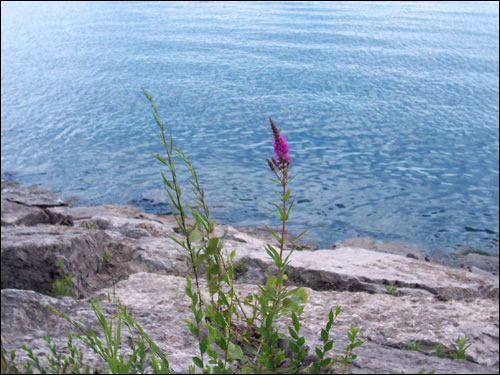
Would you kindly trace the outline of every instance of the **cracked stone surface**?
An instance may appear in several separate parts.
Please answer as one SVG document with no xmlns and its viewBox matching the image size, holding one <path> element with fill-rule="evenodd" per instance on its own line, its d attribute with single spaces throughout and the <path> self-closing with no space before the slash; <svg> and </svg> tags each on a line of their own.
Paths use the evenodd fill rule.
<svg viewBox="0 0 500 375">
<path fill-rule="evenodd" d="M 106 205 L 75 207 L 65 205 L 52 193 L 2 184 L 1 270 L 2 274 L 2 345 L 8 350 L 19 349 L 25 341 L 37 354 L 47 354 L 43 335 L 52 336 L 59 348 L 66 348 L 65 322 L 39 305 L 46 302 L 88 327 L 99 328 L 88 299 L 100 297 L 104 314 L 111 314 L 116 308 L 116 303 L 108 303 L 105 298 L 107 293 L 121 300 L 134 318 L 169 356 L 170 363 L 176 371 L 185 371 L 198 347 L 183 320 L 191 318 L 188 300 L 184 293 L 187 268 L 183 251 L 169 236 L 181 240 L 175 219 L 168 215 L 153 215 L 142 212 L 135 207 Z M 342 312 L 334 327 L 335 350 L 338 355 L 347 341 L 346 333 L 350 324 L 361 327 L 360 338 L 365 341 L 349 371 L 355 373 L 416 372 L 422 368 L 447 373 L 498 373 L 499 338 L 498 273 L 490 258 L 486 263 L 476 254 L 469 254 L 473 263 L 464 268 L 454 268 L 426 260 L 417 254 L 396 253 L 400 250 L 393 246 L 394 254 L 359 247 L 361 242 L 357 240 L 332 249 L 315 250 L 314 246 L 300 246 L 294 253 L 287 273 L 290 286 L 305 286 L 310 297 L 303 315 L 303 332 L 311 349 L 320 342 L 319 332 L 326 322 L 329 309 L 337 305 L 342 306 Z M 273 273 L 274 267 L 264 249 L 268 236 L 260 236 L 257 230 L 244 230 L 217 224 L 214 235 L 225 238 L 226 248 L 230 251 L 236 248 L 237 288 L 244 294 L 251 293 L 265 280 L 267 267 Z M 53 298 L 45 295 L 59 275 L 56 259 L 63 259 L 64 273 L 70 273 L 79 298 Z M 473 345 L 467 350 L 467 361 L 456 361 L 435 356 L 435 346 L 442 343 L 445 353 L 452 349 L 459 335 Z M 89 352 L 85 355 L 91 365 L 102 366 L 95 354 Z M 408 350 L 408 342 L 415 340 L 422 342 L 418 352 Z M 385 287 L 389 284 L 397 286 L 396 296 L 389 295 Z M 104 263 L 103 251 L 109 252 L 111 258 Z M 289 324 L 285 318 L 281 323 Z"/>
</svg>

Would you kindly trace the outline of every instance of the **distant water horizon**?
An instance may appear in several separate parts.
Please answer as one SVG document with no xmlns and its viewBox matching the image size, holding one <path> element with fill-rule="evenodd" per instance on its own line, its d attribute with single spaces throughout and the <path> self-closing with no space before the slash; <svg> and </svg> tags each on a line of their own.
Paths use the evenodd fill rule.
<svg viewBox="0 0 500 375">
<path fill-rule="evenodd" d="M 150 154 L 163 152 L 150 106 L 140 90 L 143 86 L 153 97 L 170 135 L 196 167 L 214 217 L 218 222 L 246 226 L 278 225 L 278 220 L 267 209 L 274 201 L 272 175 L 265 160 L 273 155 L 270 116 L 290 144 L 291 174 L 297 176 L 290 186 L 295 203 L 289 227 L 294 234 L 308 229 L 306 239 L 325 247 L 352 237 L 368 237 L 446 253 L 472 248 L 498 255 L 499 219 L 499 10 L 497 2 L 223 2 L 219 3 L 129 2 L 2 2 L 1 65 L 1 178 L 26 185 L 34 184 L 57 193 L 64 199 L 79 197 L 75 204 L 133 204 L 150 212 L 166 212 L 167 206 L 142 199 L 162 188 L 159 164 Z M 188 175 L 178 162 L 179 174 L 189 198 Z"/>
</svg>

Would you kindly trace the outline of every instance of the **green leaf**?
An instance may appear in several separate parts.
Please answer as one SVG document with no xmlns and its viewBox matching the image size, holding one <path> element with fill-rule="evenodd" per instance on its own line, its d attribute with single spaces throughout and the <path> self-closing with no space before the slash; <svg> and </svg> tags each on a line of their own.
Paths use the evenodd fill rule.
<svg viewBox="0 0 500 375">
<path fill-rule="evenodd" d="M 221 304 L 226 305 L 224 306 L 229 306 L 229 303 L 224 293 L 223 294 L 222 290 L 219 296 L 221 300 Z"/>
<path fill-rule="evenodd" d="M 206 251 L 205 251 L 207 255 L 213 255 L 217 254 L 218 246 L 219 239 L 215 237 L 210 239 L 209 240 L 207 246 Z"/>
<path fill-rule="evenodd" d="M 325 367 L 329 365 L 332 360 L 331 358 L 326 358 L 320 362 L 320 366 L 323 367 Z"/>
<path fill-rule="evenodd" d="M 286 203 L 288 201 L 290 194 L 290 189 L 288 189 L 283 198 L 283 201 Z"/>
<path fill-rule="evenodd" d="M 207 268 L 206 273 L 208 275 L 217 275 L 219 273 L 220 269 L 218 264 L 217 263 L 213 263 Z"/>
<path fill-rule="evenodd" d="M 290 348 L 294 353 L 298 353 L 299 352 L 299 348 L 296 344 L 291 341 L 289 341 Z"/>
<path fill-rule="evenodd" d="M 199 241 L 203 239 L 203 233 L 202 233 L 195 227 L 191 232 L 189 235 L 189 241 L 192 243 Z"/>
<path fill-rule="evenodd" d="M 218 282 L 217 278 L 211 278 L 208 282 L 209 293 L 213 295 L 216 291 L 220 289 L 220 286 Z"/>
<path fill-rule="evenodd" d="M 161 162 L 166 165 L 170 165 L 169 164 L 161 155 L 157 154 L 153 154 L 153 158 L 154 157 Z"/>
<path fill-rule="evenodd" d="M 333 343 L 334 343 L 332 339 L 331 341 L 327 342 L 324 347 L 324 351 L 326 352 L 331 350 L 333 347 Z"/>
<path fill-rule="evenodd" d="M 279 254 L 275 248 L 271 245 L 270 244 L 266 244 L 265 248 L 268 253 L 271 257 L 273 259 L 279 259 Z"/>
<path fill-rule="evenodd" d="M 304 345 L 305 341 L 305 338 L 304 337 L 300 337 L 297 341 L 297 345 L 301 346 Z"/>
<path fill-rule="evenodd" d="M 289 207 L 288 208 L 288 214 L 287 212 L 286 218 L 288 219 L 289 214 L 290 215 L 293 205 L 295 201 L 295 198 L 294 198 L 291 203 Z"/>
<path fill-rule="evenodd" d="M 265 327 L 269 329 L 270 329 L 273 321 L 273 317 L 272 315 L 268 315 L 265 320 Z"/>
<path fill-rule="evenodd" d="M 227 347 L 227 344 L 223 336 L 217 336 L 215 341 L 220 348 L 225 351 Z"/>
<path fill-rule="evenodd" d="M 278 217 L 279 217 L 281 221 L 287 221 L 288 217 L 288 215 L 284 213 L 282 209 L 278 204 L 274 203 L 272 204 L 278 209 L 279 213 Z"/>
<path fill-rule="evenodd" d="M 329 320 L 326 325 L 326 327 L 325 327 L 327 332 L 330 332 L 332 324 L 331 320 L 330 322 Z"/>
<path fill-rule="evenodd" d="M 244 300 L 244 304 L 247 305 L 252 303 L 253 301 L 253 295 L 249 294 L 251 295 L 247 295 Z"/>
<path fill-rule="evenodd" d="M 200 323 L 202 319 L 203 315 L 203 311 L 200 309 L 198 309 L 195 313 L 195 318 L 197 323 Z"/>
<path fill-rule="evenodd" d="M 290 242 L 293 242 L 297 240 L 303 236 L 306 232 L 308 230 L 306 230 L 304 231 L 297 236 L 291 239 Z"/>
<path fill-rule="evenodd" d="M 271 276 L 268 277 L 266 281 L 266 289 L 271 290 L 276 284 L 276 277 L 271 275 Z"/>
<path fill-rule="evenodd" d="M 315 350 L 316 354 L 319 359 L 322 359 L 324 354 L 323 353 L 319 348 L 315 348 Z"/>
<path fill-rule="evenodd" d="M 200 351 L 202 354 L 206 352 L 208 343 L 207 336 L 204 336 L 201 341 L 200 344 Z"/>
<path fill-rule="evenodd" d="M 189 330 L 190 330 L 192 334 L 196 337 L 200 336 L 199 335 L 199 331 L 197 327 L 193 324 L 191 322 L 187 321 Z"/>
<path fill-rule="evenodd" d="M 299 299 L 300 303 L 305 304 L 307 303 L 307 292 L 304 287 L 298 287 L 300 288 L 296 288 L 288 292 L 285 296 L 295 296 Z"/>
<path fill-rule="evenodd" d="M 203 368 L 203 363 L 200 358 L 196 357 L 192 357 L 192 359 L 195 365 L 200 368 Z"/>
<path fill-rule="evenodd" d="M 207 259 L 207 255 L 205 254 L 202 254 L 198 255 L 193 263 L 194 266 L 198 266 L 203 263 L 203 261 Z"/>
<path fill-rule="evenodd" d="M 293 247 L 292 249 L 286 257 L 284 261 L 281 263 L 284 265 L 288 264 L 288 261 L 291 256 L 295 250 L 296 248 L 297 247 Z"/>
<path fill-rule="evenodd" d="M 238 345 L 236 345 L 231 342 L 229 342 L 228 351 L 229 357 L 233 359 L 237 359 L 241 361 L 243 361 L 243 353 L 241 347 Z"/>
<path fill-rule="evenodd" d="M 292 337 L 296 340 L 298 339 L 298 335 L 295 330 L 291 327 L 288 327 L 289 332 L 291 336 Z"/>
<path fill-rule="evenodd" d="M 292 313 L 292 319 L 294 327 L 297 332 L 300 330 L 300 323 L 297 316 L 294 311 L 294 313 Z"/>
<path fill-rule="evenodd" d="M 323 329 L 321 329 L 321 337 L 323 341 L 324 342 L 326 343 L 328 339 L 329 334 Z"/>
<path fill-rule="evenodd" d="M 270 336 L 270 332 L 269 329 L 264 326 L 261 326 L 259 329 L 260 332 L 263 337 L 268 337 Z"/>
<path fill-rule="evenodd" d="M 214 315 L 215 320 L 220 326 L 227 327 L 227 323 L 224 317 L 220 312 L 216 310 Z"/>
<path fill-rule="evenodd" d="M 293 312 L 297 311 L 299 306 L 298 302 L 294 297 L 290 298 L 285 298 L 283 301 L 282 306 L 284 311 L 286 315 L 288 315 L 292 312 Z"/>
<path fill-rule="evenodd" d="M 363 341 L 358 341 L 352 345 L 352 349 L 353 349 L 362 345 L 363 343 Z"/>
<path fill-rule="evenodd" d="M 277 242 L 281 244 L 283 240 L 281 236 L 271 229 L 265 225 L 265 228 L 274 236 L 277 241 Z"/>
</svg>

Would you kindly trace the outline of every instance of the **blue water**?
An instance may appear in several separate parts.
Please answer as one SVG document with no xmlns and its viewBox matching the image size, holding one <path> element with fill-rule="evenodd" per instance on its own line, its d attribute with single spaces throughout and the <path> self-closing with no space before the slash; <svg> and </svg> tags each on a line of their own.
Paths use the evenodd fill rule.
<svg viewBox="0 0 500 375">
<path fill-rule="evenodd" d="M 266 208 L 274 201 L 272 175 L 264 159 L 274 155 L 267 116 L 271 116 L 289 142 L 292 160 L 291 173 L 297 176 L 290 186 L 296 202 L 290 223 L 293 232 L 308 228 L 308 238 L 326 246 L 345 238 L 365 236 L 409 244 L 443 252 L 455 251 L 458 246 L 469 246 L 498 253 L 499 217 L 499 14 L 498 2 L 382 3 L 307 3 L 201 3 L 89 2 L 21 3 L 1 2 L 1 177 L 54 190 L 64 198 L 78 196 L 81 203 L 143 204 L 141 193 L 161 188 L 160 165 L 150 154 L 162 151 L 150 106 L 140 91 L 144 86 L 155 100 L 163 122 L 170 128 L 176 142 L 197 168 L 214 216 L 221 222 L 246 225 L 279 224 Z"/>
</svg>

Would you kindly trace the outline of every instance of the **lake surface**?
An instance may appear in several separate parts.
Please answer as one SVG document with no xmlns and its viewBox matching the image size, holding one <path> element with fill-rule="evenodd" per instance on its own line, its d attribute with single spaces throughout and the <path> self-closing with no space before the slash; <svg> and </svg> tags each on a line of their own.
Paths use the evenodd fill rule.
<svg viewBox="0 0 500 375">
<path fill-rule="evenodd" d="M 290 186 L 296 201 L 290 223 L 292 232 L 308 229 L 307 238 L 327 247 L 339 240 L 359 236 L 400 242 L 447 253 L 468 246 L 498 254 L 499 214 L 499 10 L 497 2 L 383 3 L 298 3 L 227 3 L 89 2 L 21 3 L 1 2 L 1 178 L 39 186 L 59 193 L 64 198 L 79 196 L 78 203 L 136 204 L 154 211 L 165 211 L 165 207 L 149 204 L 140 198 L 151 190 L 162 188 L 159 163 L 150 154 L 162 151 L 150 105 L 140 91 L 144 86 L 154 98 L 162 119 L 180 147 L 196 167 L 214 216 L 221 222 L 246 226 L 280 224 L 267 209 L 275 198 L 266 158 L 273 156 L 272 136 L 267 117 L 271 116 L 290 145 L 291 174 L 297 176 Z M 178 163 L 180 178 L 188 177 Z"/>
</svg>

